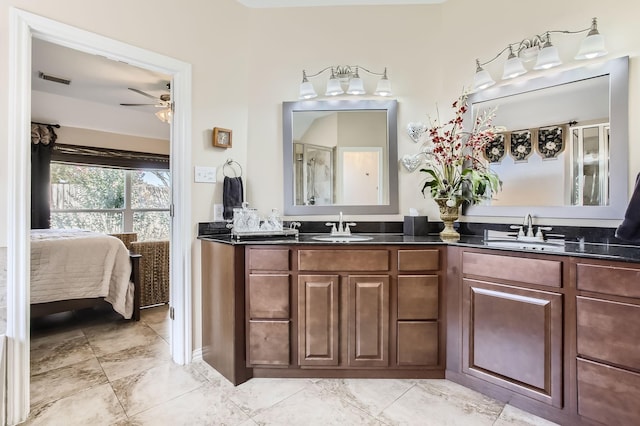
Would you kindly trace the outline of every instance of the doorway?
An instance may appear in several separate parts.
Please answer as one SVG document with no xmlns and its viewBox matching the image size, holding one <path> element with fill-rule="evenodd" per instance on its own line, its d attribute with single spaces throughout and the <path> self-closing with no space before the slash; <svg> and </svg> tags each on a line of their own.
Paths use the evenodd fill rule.
<svg viewBox="0 0 640 426">
<path fill-rule="evenodd" d="M 191 325 L 190 250 L 190 166 L 191 68 L 190 64 L 17 9 L 10 8 L 10 33 L 9 112 L 8 187 L 7 278 L 7 424 L 16 424 L 26 420 L 29 410 L 29 263 L 30 243 L 27 237 L 30 226 L 29 192 L 30 182 L 30 141 L 29 126 L 31 110 L 31 39 L 36 38 L 91 54 L 97 54 L 142 68 L 164 73 L 172 77 L 172 96 L 175 107 L 171 129 L 171 174 L 173 178 L 171 246 L 171 286 L 170 303 L 174 313 L 171 328 L 171 351 L 173 360 L 182 365 L 191 360 Z"/>
</svg>

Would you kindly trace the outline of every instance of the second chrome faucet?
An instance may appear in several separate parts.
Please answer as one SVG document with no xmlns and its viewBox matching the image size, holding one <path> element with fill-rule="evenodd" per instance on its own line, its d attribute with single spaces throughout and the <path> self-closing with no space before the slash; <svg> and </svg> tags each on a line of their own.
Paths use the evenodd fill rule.
<svg viewBox="0 0 640 426">
<path fill-rule="evenodd" d="M 534 234 L 534 228 L 532 215 L 529 212 L 524 218 L 522 226 L 514 225 L 509 226 L 512 229 L 518 229 L 517 239 L 524 241 L 544 241 L 544 236 L 542 231 L 548 231 L 552 229 L 551 227 L 538 226 L 537 230 Z"/>
<path fill-rule="evenodd" d="M 356 226 L 356 223 L 352 222 L 343 223 L 343 213 L 339 211 L 339 217 L 337 225 L 335 223 L 329 222 L 326 223 L 326 226 L 331 226 L 331 236 L 340 236 L 351 235 L 350 227 Z"/>
</svg>

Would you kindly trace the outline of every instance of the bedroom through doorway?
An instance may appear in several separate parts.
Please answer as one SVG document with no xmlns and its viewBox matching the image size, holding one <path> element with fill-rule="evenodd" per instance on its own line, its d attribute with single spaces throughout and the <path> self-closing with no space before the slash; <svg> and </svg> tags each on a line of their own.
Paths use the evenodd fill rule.
<svg viewBox="0 0 640 426">
<path fill-rule="evenodd" d="M 9 424 L 16 424 L 26 420 L 29 410 L 29 324 L 29 242 L 26 238 L 30 227 L 29 196 L 31 135 L 27 131 L 31 117 L 31 82 L 36 78 L 31 67 L 32 41 L 36 39 L 125 63 L 171 76 L 171 91 L 174 123 L 170 126 L 171 178 L 171 260 L 171 303 L 173 316 L 170 322 L 170 358 L 180 365 L 191 361 L 191 292 L 185 283 L 190 282 L 189 220 L 190 216 L 190 183 L 189 174 L 191 129 L 189 125 L 191 114 L 191 65 L 181 61 L 111 39 L 14 8 L 10 8 L 10 39 L 9 106 L 8 135 L 14 143 L 9 146 L 9 195 L 7 269 L 7 368 L 6 419 Z M 64 105 L 58 104 L 59 109 L 64 109 Z"/>
</svg>

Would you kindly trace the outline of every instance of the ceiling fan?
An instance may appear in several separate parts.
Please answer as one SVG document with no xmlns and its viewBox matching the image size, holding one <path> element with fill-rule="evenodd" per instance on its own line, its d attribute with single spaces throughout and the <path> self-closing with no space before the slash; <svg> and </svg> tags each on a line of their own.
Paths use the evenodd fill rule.
<svg viewBox="0 0 640 426">
<path fill-rule="evenodd" d="M 160 95 L 159 97 L 154 96 L 143 91 L 135 88 L 127 88 L 130 90 L 141 95 L 154 100 L 156 103 L 120 103 L 121 106 L 153 106 L 157 108 L 163 108 L 154 114 L 162 121 L 168 123 L 170 122 L 172 113 L 172 106 L 171 97 L 170 93 Z M 170 89 L 170 83 L 166 84 L 167 89 Z"/>
</svg>

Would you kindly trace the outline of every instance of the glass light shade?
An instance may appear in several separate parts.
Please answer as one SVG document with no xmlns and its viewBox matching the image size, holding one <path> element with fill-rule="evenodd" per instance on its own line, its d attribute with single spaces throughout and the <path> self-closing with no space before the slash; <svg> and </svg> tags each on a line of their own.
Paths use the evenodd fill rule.
<svg viewBox="0 0 640 426">
<path fill-rule="evenodd" d="M 390 96 L 392 95 L 390 79 L 389 81 L 388 78 L 383 77 L 379 81 L 377 85 L 376 90 L 373 95 L 382 96 Z"/>
<path fill-rule="evenodd" d="M 326 88 L 325 96 L 334 96 L 339 95 L 344 93 L 344 90 L 342 89 L 340 81 L 336 78 L 334 77 L 329 79 Z"/>
<path fill-rule="evenodd" d="M 480 68 L 476 73 L 474 77 L 474 81 L 473 90 L 475 91 L 484 89 L 494 85 L 495 83 L 490 74 L 484 69 Z"/>
<path fill-rule="evenodd" d="M 300 99 L 308 99 L 315 98 L 317 95 L 313 86 L 309 81 L 304 81 L 300 84 L 300 88 L 299 95 Z"/>
<path fill-rule="evenodd" d="M 155 114 L 158 119 L 165 123 L 170 123 L 172 115 L 172 112 L 170 108 L 166 108 L 158 111 Z"/>
<path fill-rule="evenodd" d="M 598 57 L 604 56 L 608 53 L 605 48 L 604 37 L 600 34 L 594 34 L 588 36 L 582 41 L 578 52 L 575 58 L 576 60 L 591 59 Z"/>
<path fill-rule="evenodd" d="M 349 87 L 348 85 L 347 93 L 353 95 L 358 95 L 365 94 L 364 86 L 363 81 L 361 78 L 357 77 L 353 77 L 349 82 Z"/>
<path fill-rule="evenodd" d="M 522 59 L 516 56 L 509 58 L 505 63 L 502 78 L 503 80 L 517 77 L 526 73 L 528 71 L 524 67 Z"/>
<path fill-rule="evenodd" d="M 560 65 L 562 62 L 559 57 L 558 49 L 555 46 L 548 44 L 539 52 L 537 61 L 533 68 L 533 69 L 537 70 L 548 69 Z"/>
</svg>

